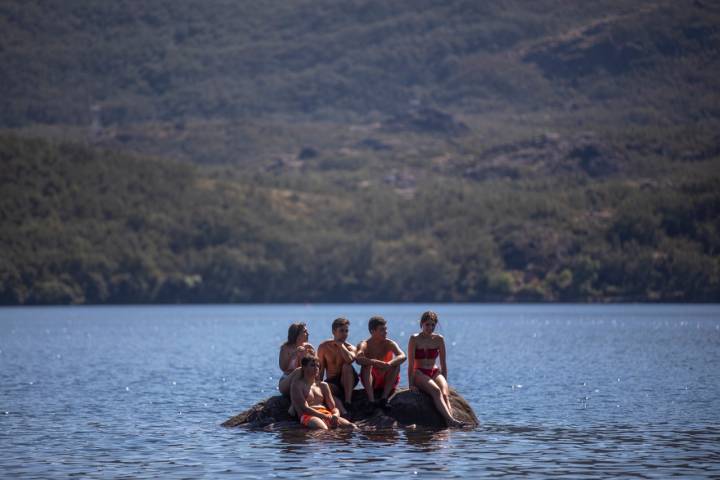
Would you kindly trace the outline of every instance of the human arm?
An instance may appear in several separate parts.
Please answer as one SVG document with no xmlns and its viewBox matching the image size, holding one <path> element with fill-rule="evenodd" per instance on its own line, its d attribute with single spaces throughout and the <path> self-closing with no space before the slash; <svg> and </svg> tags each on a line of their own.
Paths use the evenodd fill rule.
<svg viewBox="0 0 720 480">
<path fill-rule="evenodd" d="M 402 350 L 397 343 L 391 340 L 388 340 L 390 347 L 395 356 L 391 361 L 387 363 L 389 367 L 393 367 L 401 365 L 407 358 L 405 353 Z"/>
<path fill-rule="evenodd" d="M 345 342 L 336 342 L 335 343 L 338 347 L 338 351 L 345 364 L 346 363 L 350 364 L 356 359 L 355 347 Z"/>
<path fill-rule="evenodd" d="M 328 384 L 324 382 L 320 382 L 320 388 L 323 394 L 324 402 L 328 410 L 332 412 L 332 416 L 331 423 L 333 426 L 337 426 L 339 415 L 340 417 L 340 412 L 335 403 L 332 393 Z"/>
<path fill-rule="evenodd" d="M 317 356 L 319 360 L 319 370 L 318 379 L 321 380 L 324 378 L 325 372 L 327 368 L 327 359 L 325 354 L 327 349 L 326 343 L 322 343 L 319 347 L 317 352 Z"/>
<path fill-rule="evenodd" d="M 448 375 L 447 371 L 446 352 L 445 344 L 444 339 L 440 334 L 439 336 L 440 341 L 439 354 L 439 358 L 440 362 L 441 372 L 443 376 L 447 380 Z"/>
<path fill-rule="evenodd" d="M 408 384 L 410 389 L 414 391 L 416 388 L 414 384 L 415 364 L 415 336 L 411 334 L 408 344 Z"/>
<path fill-rule="evenodd" d="M 367 341 L 364 341 L 359 344 L 355 361 L 361 366 L 374 367 L 383 370 L 389 368 L 389 363 L 381 360 L 370 358 L 367 355 Z"/>
<path fill-rule="evenodd" d="M 291 352 L 289 348 L 285 348 L 284 346 L 280 348 L 279 357 L 279 366 L 282 372 L 286 372 L 289 370 L 291 358 L 292 358 L 293 352 Z"/>
</svg>

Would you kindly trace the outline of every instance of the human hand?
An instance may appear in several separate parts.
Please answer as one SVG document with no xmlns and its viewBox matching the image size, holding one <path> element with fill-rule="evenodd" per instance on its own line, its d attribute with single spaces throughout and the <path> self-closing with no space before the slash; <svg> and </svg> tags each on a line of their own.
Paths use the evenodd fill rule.
<svg viewBox="0 0 720 480">
<path fill-rule="evenodd" d="M 333 415 L 331 416 L 330 425 L 333 427 L 337 427 L 339 423 L 339 419 L 337 415 Z"/>
<path fill-rule="evenodd" d="M 380 370 L 386 370 L 390 368 L 391 368 L 391 366 L 388 362 L 380 361 L 380 363 L 376 368 Z"/>
</svg>

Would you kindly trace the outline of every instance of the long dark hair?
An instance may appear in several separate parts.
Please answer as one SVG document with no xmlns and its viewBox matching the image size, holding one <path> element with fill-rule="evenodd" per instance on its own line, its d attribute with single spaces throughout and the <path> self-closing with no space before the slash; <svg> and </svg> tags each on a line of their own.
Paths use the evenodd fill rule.
<svg viewBox="0 0 720 480">
<path fill-rule="evenodd" d="M 289 326 L 288 331 L 288 336 L 287 341 L 285 345 L 291 346 L 295 345 L 298 337 L 306 328 L 306 324 L 301 322 L 302 323 L 294 323 Z"/>
</svg>

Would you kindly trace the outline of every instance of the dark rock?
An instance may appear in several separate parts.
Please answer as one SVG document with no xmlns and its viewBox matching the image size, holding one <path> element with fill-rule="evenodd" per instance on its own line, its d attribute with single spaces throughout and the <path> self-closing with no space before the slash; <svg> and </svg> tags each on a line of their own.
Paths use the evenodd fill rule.
<svg viewBox="0 0 720 480">
<path fill-rule="evenodd" d="M 305 147 L 303 148 L 302 148 L 298 155 L 298 159 L 303 160 L 305 160 L 315 158 L 319 156 L 319 152 L 314 148 L 310 147 Z"/>
<path fill-rule="evenodd" d="M 411 130 L 423 133 L 435 133 L 449 135 L 461 135 L 469 132 L 470 130 L 466 124 L 457 120 L 450 114 L 431 108 L 417 108 L 402 114 L 397 115 L 386 122 L 385 127 L 394 130 Z"/>
<path fill-rule="evenodd" d="M 443 428 L 447 426 L 427 394 L 412 392 L 403 388 L 391 397 L 386 407 L 379 408 L 369 403 L 363 390 L 354 390 L 352 404 L 348 406 L 349 418 L 363 429 L 379 429 L 392 428 L 400 424 Z M 297 419 L 291 417 L 288 413 L 290 402 L 289 398 L 281 396 L 273 396 L 224 422 L 221 426 L 230 427 L 244 426 L 254 428 L 268 428 L 272 429 L 299 426 Z M 451 389 L 450 399 L 455 417 L 470 426 L 478 426 L 479 422 L 471 407 L 458 393 Z"/>
<path fill-rule="evenodd" d="M 407 390 L 400 390 L 389 400 L 389 414 L 400 423 L 406 425 L 414 424 L 423 426 L 440 428 L 448 426 L 436 408 L 430 396 L 424 393 Z M 474 427 L 479 425 L 479 421 L 469 404 L 455 390 L 450 389 L 450 401 L 453 411 L 453 415 L 456 419 Z"/>
</svg>

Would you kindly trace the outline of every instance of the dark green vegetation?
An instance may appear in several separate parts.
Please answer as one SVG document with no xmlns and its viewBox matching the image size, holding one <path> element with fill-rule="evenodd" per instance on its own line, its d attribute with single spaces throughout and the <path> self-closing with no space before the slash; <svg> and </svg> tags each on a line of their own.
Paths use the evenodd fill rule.
<svg viewBox="0 0 720 480">
<path fill-rule="evenodd" d="M 573 4 L 552 0 L 492 3 L 469 1 L 354 1 L 158 2 L 3 2 L 0 11 L 0 203 L 0 303 L 359 301 L 719 301 L 720 293 L 720 7 L 710 1 L 603 1 Z"/>
</svg>

